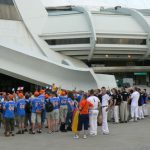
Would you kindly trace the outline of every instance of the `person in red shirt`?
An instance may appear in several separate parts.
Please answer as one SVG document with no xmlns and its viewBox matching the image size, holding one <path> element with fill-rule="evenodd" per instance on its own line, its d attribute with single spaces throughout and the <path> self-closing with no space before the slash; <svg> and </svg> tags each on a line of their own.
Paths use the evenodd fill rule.
<svg viewBox="0 0 150 150">
<path fill-rule="evenodd" d="M 89 124 L 89 108 L 93 107 L 93 104 L 88 101 L 87 100 L 87 95 L 85 95 L 87 94 L 83 95 L 83 97 L 79 104 L 79 111 L 80 111 L 79 115 L 78 130 L 80 132 L 82 129 L 83 124 L 84 126 L 84 134 L 83 138 L 86 139 L 87 137 L 87 132 Z M 79 137 L 79 133 L 78 133 L 77 133 L 74 138 L 78 139 Z"/>
</svg>

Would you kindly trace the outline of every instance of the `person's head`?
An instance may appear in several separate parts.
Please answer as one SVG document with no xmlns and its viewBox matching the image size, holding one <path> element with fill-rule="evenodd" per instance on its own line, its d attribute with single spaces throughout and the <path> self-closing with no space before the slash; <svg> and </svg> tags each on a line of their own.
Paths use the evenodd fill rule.
<svg viewBox="0 0 150 150">
<path fill-rule="evenodd" d="M 62 90 L 61 94 L 62 96 L 66 96 L 67 92 L 64 90 Z"/>
<path fill-rule="evenodd" d="M 107 93 L 107 91 L 105 87 L 103 87 L 102 86 L 101 91 L 103 95 Z"/>
<path fill-rule="evenodd" d="M 74 97 L 73 92 L 71 91 L 69 91 L 68 94 L 68 98 L 71 98 L 73 101 Z"/>
<path fill-rule="evenodd" d="M 49 98 L 49 94 L 45 94 L 45 99 L 48 99 Z"/>
<path fill-rule="evenodd" d="M 35 97 L 38 97 L 39 96 L 39 92 L 37 91 L 35 91 L 34 94 Z"/>
<path fill-rule="evenodd" d="M 29 99 L 30 98 L 30 94 L 26 93 L 25 95 L 25 99 Z"/>
<path fill-rule="evenodd" d="M 40 94 L 44 94 L 45 92 L 44 88 L 43 90 L 42 88 L 40 91 Z"/>
<path fill-rule="evenodd" d="M 89 96 L 94 95 L 94 90 L 92 88 L 89 93 L 91 95 Z"/>
<path fill-rule="evenodd" d="M 114 94 L 117 94 L 117 89 L 114 88 L 110 91 Z"/>
<path fill-rule="evenodd" d="M 13 95 L 11 94 L 8 95 L 8 99 L 9 101 L 13 100 Z"/>
<path fill-rule="evenodd" d="M 24 97 L 23 93 L 19 93 L 18 95 L 19 99 L 22 99 Z"/>
<path fill-rule="evenodd" d="M 139 88 L 135 87 L 134 86 L 133 91 L 138 91 L 138 89 Z"/>
<path fill-rule="evenodd" d="M 53 92 L 51 93 L 52 97 L 57 97 L 57 96 L 56 92 Z"/>
<path fill-rule="evenodd" d="M 87 99 L 87 94 L 83 94 L 82 99 Z"/>
</svg>

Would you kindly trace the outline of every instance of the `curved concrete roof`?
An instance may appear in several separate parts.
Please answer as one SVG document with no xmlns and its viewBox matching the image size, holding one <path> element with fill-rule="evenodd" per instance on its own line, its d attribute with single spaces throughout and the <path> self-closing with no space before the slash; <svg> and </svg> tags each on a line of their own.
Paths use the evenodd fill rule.
<svg viewBox="0 0 150 150">
<path fill-rule="evenodd" d="M 83 1 L 79 0 L 41 0 L 44 5 L 44 6 L 48 7 L 49 6 L 59 6 L 70 5 L 91 6 L 89 7 L 94 8 L 98 6 L 111 7 L 118 6 L 118 5 L 120 6 L 132 8 L 141 9 L 150 9 L 150 0 L 81 0 Z"/>
</svg>

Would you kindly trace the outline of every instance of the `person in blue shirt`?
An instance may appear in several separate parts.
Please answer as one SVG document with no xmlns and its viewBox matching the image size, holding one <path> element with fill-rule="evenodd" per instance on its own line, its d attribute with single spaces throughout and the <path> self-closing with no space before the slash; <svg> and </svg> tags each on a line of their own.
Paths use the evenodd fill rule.
<svg viewBox="0 0 150 150">
<path fill-rule="evenodd" d="M 62 96 L 60 96 L 60 123 L 61 121 L 60 131 L 64 132 L 68 131 L 66 129 L 66 125 L 65 124 L 68 111 L 68 99 L 67 94 L 64 90 L 64 92 L 62 92 Z"/>
<path fill-rule="evenodd" d="M 23 131 L 27 132 L 28 131 L 27 127 L 28 129 L 28 121 L 30 126 L 29 132 L 30 131 L 32 131 L 32 127 L 31 118 L 31 101 L 29 93 L 26 93 L 25 96 L 25 124 L 24 122 L 25 126 L 25 130 Z"/>
<path fill-rule="evenodd" d="M 46 109 L 46 117 L 47 121 L 48 133 L 52 133 L 52 124 L 50 116 L 51 112 L 50 114 L 49 110 Z M 47 105 L 50 101 L 51 94 L 47 94 L 46 92 L 45 97 L 45 105 Z"/>
<path fill-rule="evenodd" d="M 39 94 L 38 98 L 41 99 L 41 105 L 42 109 L 41 114 L 41 123 L 43 127 L 45 120 L 46 116 L 45 103 L 45 90 L 40 90 L 40 96 Z"/>
<path fill-rule="evenodd" d="M 5 108 L 4 106 L 5 114 L 4 113 L 5 120 L 5 136 L 10 136 L 10 135 L 14 136 L 14 120 L 15 114 L 14 116 L 15 102 L 13 100 L 13 95 L 9 94 L 8 98 L 9 96 L 9 101 L 5 103 Z"/>
<path fill-rule="evenodd" d="M 3 116 L 3 109 L 1 99 L 0 100 L 0 128 L 1 128 Z"/>
<path fill-rule="evenodd" d="M 9 101 L 5 99 L 2 103 L 2 122 L 5 130 L 5 108 L 6 102 L 7 102 Z M 5 134 L 5 133 L 4 132 L 4 134 Z"/>
<path fill-rule="evenodd" d="M 68 93 L 68 111 L 66 119 L 66 124 L 68 132 L 69 131 L 71 131 L 72 120 L 72 116 L 75 108 L 74 97 L 72 92 L 70 90 Z"/>
<path fill-rule="evenodd" d="M 24 134 L 24 128 L 25 114 L 25 105 L 26 103 L 25 102 L 24 95 L 21 93 L 18 94 L 19 99 L 16 103 L 16 106 L 18 119 L 19 127 L 18 125 L 19 129 L 17 133 L 18 134 Z"/>
<path fill-rule="evenodd" d="M 52 123 L 51 131 L 52 130 L 54 132 L 58 132 L 59 128 L 59 114 L 60 100 L 58 96 L 57 98 L 57 94 L 54 92 L 52 92 L 52 98 L 51 96 L 50 101 L 53 105 L 53 110 L 54 111 L 50 112 L 50 119 Z"/>
<path fill-rule="evenodd" d="M 32 107 L 32 113 L 31 117 L 32 125 L 32 134 L 35 134 L 35 124 L 37 120 L 38 125 L 38 129 L 37 132 L 40 133 L 42 132 L 41 129 L 42 128 L 41 123 L 41 115 L 42 109 L 41 104 L 42 106 L 41 100 L 42 99 L 38 98 L 39 94 L 40 93 L 36 91 L 34 94 L 34 98 L 33 98 L 31 103 Z"/>
</svg>

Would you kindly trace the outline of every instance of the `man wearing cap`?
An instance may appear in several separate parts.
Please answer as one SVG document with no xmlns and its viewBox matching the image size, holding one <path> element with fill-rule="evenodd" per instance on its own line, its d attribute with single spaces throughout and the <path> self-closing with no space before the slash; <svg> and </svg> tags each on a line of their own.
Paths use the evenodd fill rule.
<svg viewBox="0 0 150 150">
<path fill-rule="evenodd" d="M 39 94 L 40 93 L 36 91 L 35 93 L 34 91 L 34 97 L 32 101 L 32 113 L 31 117 L 32 125 L 32 134 L 35 134 L 35 124 L 37 120 L 38 126 L 38 131 L 36 132 L 41 133 L 42 132 L 41 129 L 41 99 L 38 98 Z"/>
<path fill-rule="evenodd" d="M 41 89 L 43 90 L 40 90 L 40 96 L 39 94 L 38 98 L 41 99 L 41 109 L 42 107 L 41 114 L 41 123 L 43 127 L 45 120 L 46 116 L 45 103 L 45 90 Z"/>
<path fill-rule="evenodd" d="M 52 98 L 51 96 L 50 101 L 53 105 L 53 110 L 54 111 L 50 112 L 50 119 L 52 123 L 52 131 L 54 132 L 58 132 L 59 130 L 59 114 L 60 100 L 58 96 L 57 98 L 57 94 L 54 92 L 52 92 Z"/>
<path fill-rule="evenodd" d="M 68 111 L 68 99 L 66 91 L 62 91 L 61 95 L 63 96 L 60 96 L 60 120 L 61 122 L 60 131 L 64 132 L 68 131 L 66 129 L 66 124 L 65 124 Z"/>
<path fill-rule="evenodd" d="M 5 129 L 5 136 L 10 136 L 10 135 L 14 136 L 14 120 L 15 114 L 14 116 L 15 102 L 13 100 L 13 95 L 10 94 L 8 97 L 9 101 L 7 102 L 6 103 L 4 108 L 5 112 L 5 116 L 4 114 L 5 120 L 5 126 L 6 124 Z"/>
<path fill-rule="evenodd" d="M 17 133 L 18 134 L 24 134 L 24 127 L 25 113 L 25 103 L 26 105 L 23 93 L 19 93 L 18 95 L 19 99 L 16 103 L 17 111 L 18 120 L 19 124 L 19 129 Z"/>
</svg>

